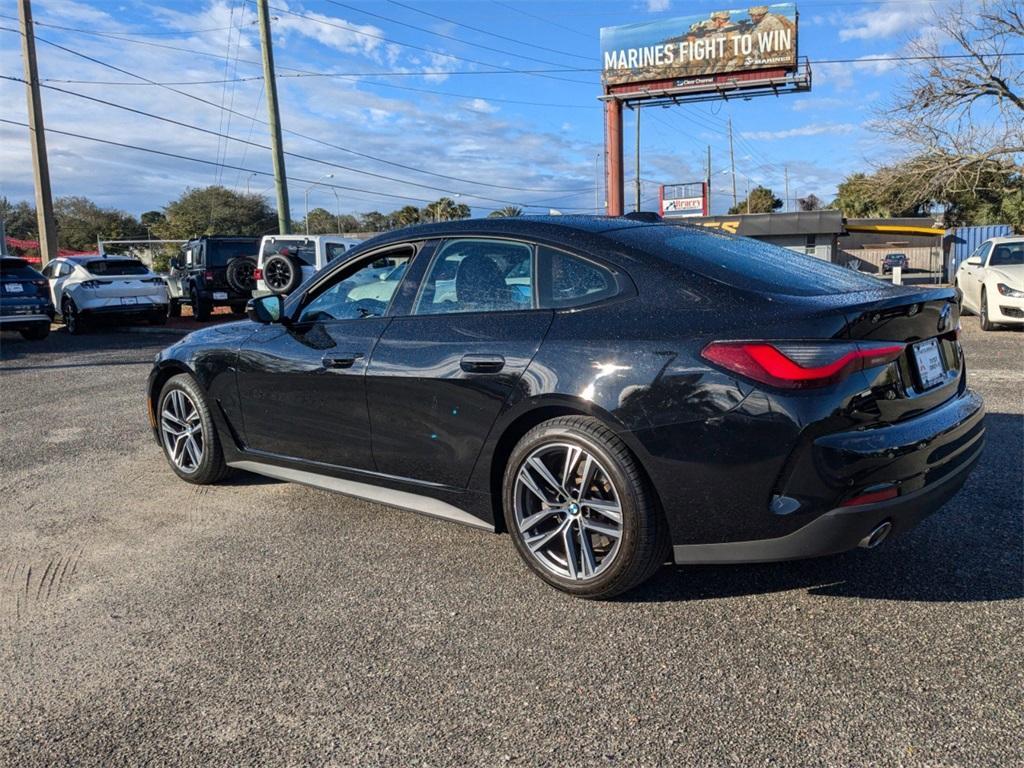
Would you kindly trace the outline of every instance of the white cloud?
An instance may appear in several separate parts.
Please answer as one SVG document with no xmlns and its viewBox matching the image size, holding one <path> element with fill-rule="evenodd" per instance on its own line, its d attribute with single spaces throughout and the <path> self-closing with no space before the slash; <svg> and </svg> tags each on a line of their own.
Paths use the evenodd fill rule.
<svg viewBox="0 0 1024 768">
<path fill-rule="evenodd" d="M 894 2 L 890 1 L 878 7 L 847 16 L 842 20 L 838 38 L 843 42 L 851 40 L 878 40 L 917 31 L 928 21 L 934 18 L 935 14 L 941 12 L 932 2 L 909 3 L 905 2 Z"/>
<path fill-rule="evenodd" d="M 855 124 L 847 123 L 836 124 L 828 123 L 812 123 L 801 127 L 774 131 L 760 131 L 742 132 L 741 136 L 745 139 L 767 141 L 827 134 L 834 135 L 849 134 L 858 128 Z"/>
<path fill-rule="evenodd" d="M 669 9 L 671 5 L 671 0 L 646 0 L 646 10 L 651 13 L 656 13 L 665 11 Z"/>
<path fill-rule="evenodd" d="M 484 114 L 492 114 L 499 111 L 499 107 L 481 98 L 475 98 L 461 104 L 462 108 L 469 111 Z"/>
</svg>

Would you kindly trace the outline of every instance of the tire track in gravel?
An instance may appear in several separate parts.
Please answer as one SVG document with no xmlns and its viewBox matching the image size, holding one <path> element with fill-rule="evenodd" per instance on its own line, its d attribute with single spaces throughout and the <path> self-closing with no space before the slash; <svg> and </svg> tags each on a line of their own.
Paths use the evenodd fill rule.
<svg viewBox="0 0 1024 768">
<path fill-rule="evenodd" d="M 42 607 L 53 603 L 60 597 L 62 590 L 69 588 L 85 552 L 84 545 L 70 550 L 60 551 L 48 558 L 44 565 L 40 561 L 14 560 L 0 567 L 3 577 L 0 587 L 0 612 L 4 623 L 13 628 L 20 626 Z"/>
</svg>

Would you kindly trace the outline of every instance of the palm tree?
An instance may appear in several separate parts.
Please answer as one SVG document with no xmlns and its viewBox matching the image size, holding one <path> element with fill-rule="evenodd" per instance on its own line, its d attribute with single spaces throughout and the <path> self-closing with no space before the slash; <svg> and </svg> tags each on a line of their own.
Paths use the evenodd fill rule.
<svg viewBox="0 0 1024 768">
<path fill-rule="evenodd" d="M 514 205 L 509 205 L 493 211 L 487 217 L 515 217 L 523 215 L 523 209 Z"/>
</svg>

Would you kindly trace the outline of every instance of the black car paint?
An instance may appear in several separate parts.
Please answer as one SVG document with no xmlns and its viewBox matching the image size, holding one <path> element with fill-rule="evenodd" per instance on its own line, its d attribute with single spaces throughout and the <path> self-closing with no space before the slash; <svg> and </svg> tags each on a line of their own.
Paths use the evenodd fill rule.
<svg viewBox="0 0 1024 768">
<path fill-rule="evenodd" d="M 285 313 L 292 316 L 311 288 L 360 256 L 412 241 L 420 249 L 388 314 L 359 338 L 328 333 L 322 326 L 259 326 L 247 321 L 198 332 L 160 354 L 150 383 L 151 408 L 162 381 L 175 371 L 192 371 L 216 402 L 215 416 L 229 462 L 253 456 L 250 425 L 281 424 L 281 439 L 259 448 L 261 460 L 342 478 L 355 478 L 448 501 L 500 530 L 500 469 L 517 438 L 538 421 L 567 413 L 591 414 L 615 431 L 639 459 L 661 500 L 678 560 L 688 545 L 775 540 L 797 531 L 875 482 L 899 482 L 911 492 L 944 466 L 957 468 L 961 482 L 983 443 L 983 406 L 967 388 L 962 357 L 952 331 L 959 323 L 954 290 L 925 291 L 887 286 L 841 295 L 780 297 L 728 286 L 603 237 L 601 232 L 644 223 L 567 217 L 563 219 L 484 220 L 422 226 L 373 238 L 309 281 L 286 300 Z M 468 235 L 519 238 L 588 256 L 620 272 L 628 288 L 612 299 L 579 309 L 410 317 L 411 299 L 434 244 L 445 237 Z M 918 340 L 943 332 L 942 350 L 952 370 L 945 384 L 917 393 L 907 359 L 850 377 L 839 384 L 808 392 L 782 392 L 760 387 L 708 364 L 699 353 L 711 340 L 752 338 Z M 286 383 L 272 399 L 259 399 L 244 380 L 257 366 L 314 382 L 307 390 Z M 346 402 L 358 409 L 358 379 L 363 380 L 367 418 L 318 405 L 320 382 L 344 382 Z M 475 374 L 461 370 L 460 358 L 469 351 L 504 355 L 508 374 Z M 360 363 L 342 372 L 315 367 L 315 356 L 337 351 L 363 353 Z M 780 516 L 771 510 L 776 496 L 796 498 L 798 510 Z M 320 454 L 298 453 L 313 434 Z M 350 459 L 336 452 L 331 440 L 354 452 Z"/>
</svg>

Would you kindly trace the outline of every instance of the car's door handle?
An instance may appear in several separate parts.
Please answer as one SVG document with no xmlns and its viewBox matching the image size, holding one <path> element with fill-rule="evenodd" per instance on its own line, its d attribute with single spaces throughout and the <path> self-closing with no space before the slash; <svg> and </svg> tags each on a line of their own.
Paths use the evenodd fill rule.
<svg viewBox="0 0 1024 768">
<path fill-rule="evenodd" d="M 505 364 L 505 358 L 499 355 L 479 354 L 466 354 L 461 359 L 460 366 L 465 372 L 482 373 L 495 373 L 501 371 Z"/>
<path fill-rule="evenodd" d="M 327 355 L 322 358 L 322 366 L 326 369 L 330 368 L 339 369 L 351 368 L 357 360 L 363 359 L 363 353 L 351 353 L 353 354 L 342 356 L 331 356 Z"/>
</svg>

